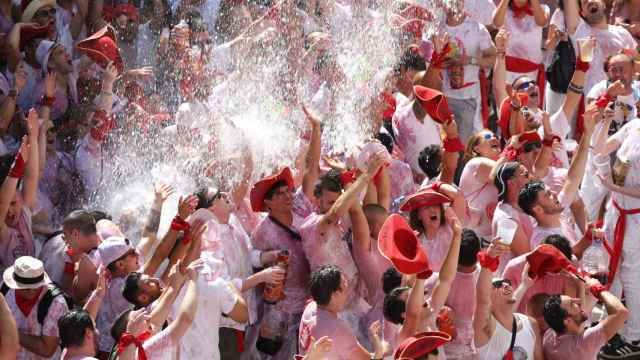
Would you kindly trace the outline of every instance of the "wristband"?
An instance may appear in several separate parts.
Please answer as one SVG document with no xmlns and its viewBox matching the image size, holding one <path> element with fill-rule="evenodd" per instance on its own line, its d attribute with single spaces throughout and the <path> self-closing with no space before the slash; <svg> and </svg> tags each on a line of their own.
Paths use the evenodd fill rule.
<svg viewBox="0 0 640 360">
<path fill-rule="evenodd" d="M 556 140 L 560 142 L 561 140 L 559 136 L 555 135 L 551 136 L 553 137 L 543 139 L 543 141 L 542 142 L 545 147 L 552 147 L 554 142 L 556 141 Z"/>
<path fill-rule="evenodd" d="M 605 93 L 605 94 L 602 95 L 596 100 L 596 104 L 598 108 L 603 109 L 607 107 L 608 103 L 614 100 L 614 98 Z"/>
<path fill-rule="evenodd" d="M 66 274 L 74 274 L 75 270 L 75 265 L 74 263 L 66 262 L 65 261 L 64 270 L 63 272 Z"/>
<path fill-rule="evenodd" d="M 416 275 L 417 279 L 424 280 L 428 279 L 433 273 L 433 271 L 429 268 L 421 272 Z"/>
<path fill-rule="evenodd" d="M 492 272 L 498 271 L 497 270 L 499 266 L 500 260 L 498 257 L 491 257 L 486 251 L 482 251 L 477 254 L 477 259 L 482 268 L 486 268 Z"/>
<path fill-rule="evenodd" d="M 581 61 L 579 57 L 576 59 L 575 70 L 587 73 L 591 65 L 587 62 L 585 62 Z"/>
<path fill-rule="evenodd" d="M 172 221 L 170 226 L 171 230 L 178 231 L 182 231 L 184 232 L 182 242 L 183 244 L 187 244 L 191 242 L 190 229 L 190 224 L 184 220 L 178 215 L 176 215 Z"/>
<path fill-rule="evenodd" d="M 11 177 L 20 179 L 24 175 L 25 167 L 25 162 L 20 152 L 18 152 L 16 156 L 13 164 L 9 172 L 8 176 Z"/>
<path fill-rule="evenodd" d="M 602 299 L 601 295 L 603 291 L 607 291 L 607 289 L 604 285 L 600 284 L 596 284 L 589 287 L 589 290 L 593 296 L 599 300 L 603 300 Z"/>
<path fill-rule="evenodd" d="M 456 138 L 445 138 L 443 142 L 443 147 L 445 152 L 458 152 L 463 151 L 466 149 L 465 148 L 461 141 L 459 137 L 454 137 Z"/>
<path fill-rule="evenodd" d="M 567 89 L 577 94 L 582 94 L 584 90 L 584 87 L 582 86 L 578 86 L 571 82 L 570 83 Z"/>
<path fill-rule="evenodd" d="M 510 144 L 503 150 L 502 155 L 504 157 L 509 161 L 516 161 L 518 153 L 517 149 L 514 148 L 513 145 Z"/>
<path fill-rule="evenodd" d="M 347 185 L 351 183 L 356 181 L 358 175 L 358 171 L 356 169 L 352 169 L 344 172 L 340 175 L 339 180 L 343 188 Z"/>
<path fill-rule="evenodd" d="M 40 102 L 41 105 L 43 106 L 52 107 L 55 101 L 55 96 L 51 96 L 51 97 L 44 95 L 43 96 Z"/>
</svg>

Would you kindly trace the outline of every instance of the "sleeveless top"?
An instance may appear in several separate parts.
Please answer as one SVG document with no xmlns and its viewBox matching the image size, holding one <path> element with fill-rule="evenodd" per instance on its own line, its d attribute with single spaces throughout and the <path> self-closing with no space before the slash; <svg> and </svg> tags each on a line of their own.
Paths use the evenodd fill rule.
<svg viewBox="0 0 640 360">
<path fill-rule="evenodd" d="M 529 318 L 525 314 L 513 313 L 517 320 L 519 329 L 517 333 L 513 353 L 513 360 L 534 360 L 534 355 L 535 340 L 537 335 L 534 330 Z M 496 320 L 496 327 L 493 335 L 487 344 L 477 349 L 479 360 L 501 360 L 508 350 L 511 340 L 512 335 L 511 326 L 507 329 L 501 323 Z"/>
</svg>

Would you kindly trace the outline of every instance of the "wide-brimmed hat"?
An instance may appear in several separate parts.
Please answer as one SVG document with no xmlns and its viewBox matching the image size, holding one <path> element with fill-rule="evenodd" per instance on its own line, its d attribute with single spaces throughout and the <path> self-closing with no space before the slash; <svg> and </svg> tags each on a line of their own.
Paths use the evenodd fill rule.
<svg viewBox="0 0 640 360">
<path fill-rule="evenodd" d="M 45 272 L 43 262 L 30 256 L 22 256 L 15 260 L 13 265 L 5 270 L 3 274 L 3 280 L 5 285 L 12 289 L 36 289 L 50 283 L 51 281 L 49 277 Z"/>
<path fill-rule="evenodd" d="M 410 195 L 406 197 L 402 204 L 400 206 L 400 210 L 406 212 L 410 212 L 417 209 L 428 206 L 433 206 L 451 202 L 451 199 L 445 195 L 438 192 L 434 190 L 430 187 L 425 187 Z"/>
<path fill-rule="evenodd" d="M 250 201 L 253 212 L 263 212 L 267 211 L 264 199 L 267 192 L 277 183 L 283 180 L 290 189 L 294 189 L 294 182 L 290 168 L 284 167 L 279 173 L 262 179 L 254 184 L 250 192 Z"/>
<path fill-rule="evenodd" d="M 391 262 L 400 273 L 407 274 L 415 274 L 429 270 L 430 268 L 427 257 L 418 240 L 417 236 L 403 217 L 397 214 L 393 214 L 387 218 L 380 231 L 378 238 L 378 245 L 380 253 Z"/>
<path fill-rule="evenodd" d="M 56 0 L 32 0 L 25 5 L 24 2 L 22 6 L 24 10 L 23 10 L 21 18 L 21 22 L 28 23 L 32 22 L 33 17 L 38 10 L 44 7 L 49 6 L 54 7 L 56 3 Z"/>
<path fill-rule="evenodd" d="M 450 109 L 445 95 L 440 91 L 418 85 L 414 86 L 414 93 L 425 111 L 433 120 L 439 123 L 444 123 L 450 121 L 452 118 L 453 114 Z"/>
</svg>

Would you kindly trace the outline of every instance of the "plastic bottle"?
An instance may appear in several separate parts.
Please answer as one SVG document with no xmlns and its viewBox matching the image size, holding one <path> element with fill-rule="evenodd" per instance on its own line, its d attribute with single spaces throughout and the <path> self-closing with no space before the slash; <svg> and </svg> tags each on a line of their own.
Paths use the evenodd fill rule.
<svg viewBox="0 0 640 360">
<path fill-rule="evenodd" d="M 603 285 L 607 283 L 607 278 L 609 263 L 609 256 L 603 244 L 601 239 L 594 238 L 592 245 L 586 249 L 582 257 L 582 268 L 594 278 L 598 279 Z"/>
<path fill-rule="evenodd" d="M 281 283 L 277 284 L 265 284 L 263 296 L 264 302 L 268 304 L 274 304 L 281 300 L 285 298 L 284 289 L 285 281 L 284 279 Z M 288 250 L 281 250 L 278 255 L 275 266 L 285 271 L 284 277 L 286 280 L 288 266 L 289 262 L 289 254 Z"/>
</svg>

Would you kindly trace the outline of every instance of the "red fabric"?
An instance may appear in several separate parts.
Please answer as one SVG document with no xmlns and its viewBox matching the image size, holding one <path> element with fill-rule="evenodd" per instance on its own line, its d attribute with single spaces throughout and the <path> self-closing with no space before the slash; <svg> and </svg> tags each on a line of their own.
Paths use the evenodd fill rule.
<svg viewBox="0 0 640 360">
<path fill-rule="evenodd" d="M 245 332 L 240 330 L 235 329 L 236 341 L 236 349 L 237 353 L 243 353 L 244 351 L 244 344 Z"/>
<path fill-rule="evenodd" d="M 575 70 L 580 71 L 585 73 L 588 72 L 588 71 L 590 67 L 590 63 L 581 61 L 582 60 L 578 57 L 576 61 Z"/>
<path fill-rule="evenodd" d="M 28 24 L 22 24 L 20 30 L 20 37 L 19 48 L 22 50 L 30 40 L 36 38 L 41 37 L 45 37 L 49 34 L 49 29 L 48 25 L 40 26 L 34 23 L 35 24 L 26 23 Z"/>
<path fill-rule="evenodd" d="M 596 101 L 596 104 L 599 109 L 603 109 L 606 108 L 609 103 L 615 100 L 614 98 L 605 93 L 606 94 L 601 95 Z"/>
<path fill-rule="evenodd" d="M 425 280 L 429 278 L 433 273 L 432 269 L 428 269 L 426 270 L 421 272 L 416 275 L 417 278 L 423 280 Z"/>
<path fill-rule="evenodd" d="M 530 3 L 528 2 L 524 5 L 522 7 L 518 7 L 515 3 L 516 2 L 510 2 L 510 7 L 513 13 L 515 18 L 519 18 L 523 16 L 533 16 L 533 11 L 531 10 Z"/>
<path fill-rule="evenodd" d="M 26 164 L 22 155 L 19 151 L 15 158 L 12 166 L 8 174 L 9 178 L 10 177 L 21 179 L 24 174 Z"/>
<path fill-rule="evenodd" d="M 408 196 L 400 206 L 400 210 L 406 212 L 410 212 L 426 206 L 433 206 L 451 202 L 451 199 L 445 195 L 440 193 L 436 191 L 431 188 L 424 188 L 426 189 L 421 189 L 414 193 Z"/>
<path fill-rule="evenodd" d="M 87 38 L 79 42 L 76 46 L 78 50 L 89 57 L 103 68 L 106 68 L 109 62 L 113 62 L 119 73 L 124 72 L 124 64 L 117 45 L 117 40 L 114 29 L 107 25 Z"/>
<path fill-rule="evenodd" d="M 99 110 L 94 113 L 94 120 L 96 121 L 96 125 L 90 129 L 90 133 L 93 139 L 99 142 L 103 142 L 106 138 L 111 130 L 115 128 L 117 124 L 113 116 L 108 116 L 104 110 Z"/>
<path fill-rule="evenodd" d="M 511 144 L 508 144 L 504 149 L 501 154 L 501 158 L 502 157 L 506 158 L 509 161 L 516 161 L 518 154 L 518 150 L 514 148 Z"/>
<path fill-rule="evenodd" d="M 589 290 L 594 297 L 600 300 L 601 300 L 601 294 L 603 291 L 607 291 L 607 287 L 601 284 L 597 284 L 589 287 Z"/>
<path fill-rule="evenodd" d="M 391 262 L 398 271 L 405 274 L 415 274 L 419 273 L 424 274 L 431 269 L 428 262 L 427 255 L 421 247 L 417 237 L 405 219 L 401 216 L 397 214 L 391 214 L 384 223 L 378 235 L 378 245 L 380 253 Z"/>
<path fill-rule="evenodd" d="M 511 105 L 511 98 L 507 96 L 503 101 L 499 109 L 499 114 L 498 125 L 501 131 L 502 136 L 507 142 L 511 138 L 511 134 L 509 129 L 511 113 L 512 112 Z"/>
<path fill-rule="evenodd" d="M 490 92 L 491 84 L 487 77 L 484 69 L 480 68 L 479 74 L 479 78 L 481 97 L 481 112 L 483 123 L 484 128 L 489 129 L 489 96 Z"/>
<path fill-rule="evenodd" d="M 114 13 L 115 17 L 119 17 L 120 15 L 124 15 L 128 17 L 130 21 L 138 22 L 139 17 L 138 13 L 138 9 L 134 6 L 130 4 L 120 4 L 115 7 L 115 9 Z"/>
<path fill-rule="evenodd" d="M 513 352 L 512 350 L 508 350 L 505 354 L 503 358 L 503 360 L 513 360 Z"/>
<path fill-rule="evenodd" d="M 431 59 L 431 66 L 435 68 L 442 69 L 443 67 L 443 63 L 450 58 L 452 54 L 455 50 L 451 43 L 447 43 L 441 52 L 433 51 Z"/>
<path fill-rule="evenodd" d="M 538 106 L 542 108 L 544 101 L 544 95 L 546 83 L 545 71 L 544 64 L 536 64 L 524 59 L 517 58 L 509 56 L 505 57 L 506 70 L 511 72 L 520 73 L 527 73 L 532 72 L 537 70 L 537 77 L 536 81 L 539 89 L 539 102 Z"/>
<path fill-rule="evenodd" d="M 535 248 L 531 253 L 526 256 L 527 261 L 530 265 L 529 270 L 529 276 L 533 278 L 539 278 L 543 277 L 548 273 L 557 273 L 563 270 L 566 270 L 572 273 L 577 273 L 577 270 L 566 257 L 563 253 L 554 246 L 549 244 L 542 244 Z"/>
<path fill-rule="evenodd" d="M 75 270 L 75 264 L 71 262 L 65 262 L 64 267 L 64 271 L 62 271 L 66 274 L 74 274 Z"/>
<path fill-rule="evenodd" d="M 459 137 L 458 137 L 451 139 L 449 138 L 445 138 L 443 142 L 443 148 L 445 152 L 460 152 L 465 150 L 465 146 L 462 143 Z"/>
<path fill-rule="evenodd" d="M 499 257 L 491 257 L 487 252 L 483 251 L 482 251 L 477 254 L 477 259 L 481 267 L 485 268 L 493 272 L 497 271 L 500 261 Z"/>
<path fill-rule="evenodd" d="M 55 96 L 51 96 L 51 97 L 44 95 L 43 95 L 41 99 L 40 104 L 43 106 L 52 107 L 55 101 Z"/>
<path fill-rule="evenodd" d="M 16 290 L 15 297 L 16 303 L 19 308 L 26 318 L 39 301 L 40 295 L 44 288 L 40 287 L 38 292 L 33 298 L 29 299 L 22 297 Z"/>
<path fill-rule="evenodd" d="M 451 341 L 451 336 L 445 332 L 439 331 L 431 331 L 429 332 L 423 332 L 410 337 L 406 339 L 400 344 L 398 346 L 393 356 L 394 360 L 407 359 L 415 359 L 420 358 L 430 353 L 434 350 Z"/>
<path fill-rule="evenodd" d="M 184 235 L 182 241 L 184 244 L 188 244 L 191 240 L 190 233 L 190 224 L 180 217 L 181 216 L 176 215 L 172 221 L 170 226 L 171 230 L 173 230 L 178 232 L 183 231 Z"/>
<path fill-rule="evenodd" d="M 395 99 L 392 94 L 386 93 L 388 92 L 384 92 L 383 91 L 382 96 L 386 105 L 386 107 L 384 111 L 383 112 L 383 119 L 391 119 L 393 115 L 395 112 L 397 104 Z"/>
<path fill-rule="evenodd" d="M 439 330 L 449 335 L 452 339 L 452 340 L 457 338 L 457 330 L 451 318 L 450 308 L 444 305 L 440 310 L 436 319 L 436 324 Z"/>
<path fill-rule="evenodd" d="M 138 360 L 148 360 L 144 349 L 142 345 L 145 341 L 149 339 L 152 335 L 149 331 L 145 331 L 136 336 L 126 332 L 122 335 L 119 341 L 117 349 L 117 353 L 121 354 L 129 345 L 134 344 L 138 351 Z"/>
<path fill-rule="evenodd" d="M 611 255 L 610 268 L 608 276 L 609 282 L 609 286 L 613 283 L 619 264 L 623 246 L 626 227 L 626 219 L 627 215 L 640 214 L 640 208 L 626 210 L 620 207 L 616 201 L 612 199 L 612 203 L 619 213 L 618 219 L 614 229 L 614 239 L 613 254 Z"/>
<path fill-rule="evenodd" d="M 352 169 L 344 172 L 340 175 L 339 179 L 342 186 L 343 188 L 347 185 L 356 181 L 358 175 L 357 173 L 357 169 Z"/>
</svg>

